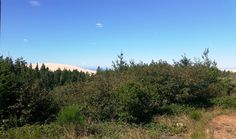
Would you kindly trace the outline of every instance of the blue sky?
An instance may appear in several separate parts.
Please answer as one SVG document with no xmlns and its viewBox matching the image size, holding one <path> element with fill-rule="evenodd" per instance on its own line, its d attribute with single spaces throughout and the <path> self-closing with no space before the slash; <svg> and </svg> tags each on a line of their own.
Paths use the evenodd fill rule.
<svg viewBox="0 0 236 139">
<path fill-rule="evenodd" d="M 85 67 L 95 67 L 99 65 L 103 67 L 111 67 L 111 61 L 116 59 L 117 53 L 124 52 L 126 59 L 131 60 L 148 62 L 161 59 L 166 60 L 170 62 L 174 59 L 178 60 L 185 52 L 189 58 L 200 57 L 205 48 L 210 48 L 210 57 L 216 60 L 220 68 L 236 68 L 236 0 L 2 0 L 2 22 L 0 54 L 16 58 L 22 56 L 29 62 L 34 63 L 48 62 L 70 64 Z"/>
</svg>

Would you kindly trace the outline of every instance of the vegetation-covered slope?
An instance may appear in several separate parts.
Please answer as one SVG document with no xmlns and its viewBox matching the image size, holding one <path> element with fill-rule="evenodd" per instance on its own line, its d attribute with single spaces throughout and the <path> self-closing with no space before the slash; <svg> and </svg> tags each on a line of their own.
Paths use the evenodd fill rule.
<svg viewBox="0 0 236 139">
<path fill-rule="evenodd" d="M 41 69 L 34 69 L 26 66 L 26 62 L 21 59 L 17 59 L 14 63 L 11 59 L 1 57 L 0 62 L 0 101 L 0 110 L 1 118 L 2 136 L 9 137 L 14 136 L 23 130 L 36 130 L 42 132 L 46 132 L 45 137 L 53 137 L 62 136 L 70 138 L 89 136 L 101 137 L 106 136 L 112 132 L 112 137 L 115 133 L 123 135 L 132 132 L 136 129 L 139 130 L 138 134 L 147 133 L 148 137 L 152 137 L 152 132 L 155 132 L 154 137 L 165 135 L 169 136 L 175 134 L 184 133 L 187 129 L 187 125 L 181 122 L 171 121 L 171 123 L 161 122 L 160 118 L 166 115 L 170 118 L 172 116 L 189 115 L 190 118 L 197 121 L 202 118 L 202 109 L 207 109 L 217 107 L 232 109 L 236 108 L 235 103 L 233 77 L 231 73 L 223 72 L 216 67 L 216 63 L 208 58 L 208 49 L 203 53 L 202 58 L 193 61 L 184 56 L 180 61 L 170 64 L 164 61 L 152 62 L 149 64 L 144 63 L 126 62 L 123 57 L 123 54 L 119 55 L 117 61 L 113 62 L 113 69 L 109 69 L 103 70 L 98 68 L 96 74 L 90 75 L 76 71 L 63 71 L 59 70 L 52 72 L 43 66 Z M 45 130 L 51 126 L 55 130 L 51 131 Z M 36 137 L 44 137 L 39 132 Z M 27 124 L 35 125 L 28 128 Z M 41 127 L 40 124 L 49 124 Z M 192 137 L 199 134 L 195 133 Z M 64 131 L 59 133 L 56 131 Z"/>
</svg>

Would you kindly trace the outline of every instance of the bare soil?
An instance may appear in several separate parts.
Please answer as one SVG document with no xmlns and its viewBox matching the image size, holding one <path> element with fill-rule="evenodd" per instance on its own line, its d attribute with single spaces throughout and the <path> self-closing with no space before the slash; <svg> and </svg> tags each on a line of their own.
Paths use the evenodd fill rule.
<svg viewBox="0 0 236 139">
<path fill-rule="evenodd" d="M 236 113 L 232 114 L 226 115 L 221 115 L 216 117 L 211 121 L 210 122 L 208 126 L 207 125 L 206 133 L 208 137 L 208 138 L 217 139 L 236 139 Z"/>
</svg>

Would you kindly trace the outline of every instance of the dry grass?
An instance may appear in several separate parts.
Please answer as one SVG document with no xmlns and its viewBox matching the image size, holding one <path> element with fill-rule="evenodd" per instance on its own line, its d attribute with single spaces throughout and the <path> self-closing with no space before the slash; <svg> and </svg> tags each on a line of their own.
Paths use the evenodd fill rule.
<svg viewBox="0 0 236 139">
<path fill-rule="evenodd" d="M 82 133 L 73 125 L 68 126 L 59 128 L 60 127 L 54 128 L 62 130 L 59 134 L 54 134 L 48 133 L 47 137 L 53 138 L 53 137 L 62 139 L 66 138 L 71 139 L 83 138 L 84 139 L 96 139 L 101 138 L 108 139 L 112 138 L 113 139 L 147 139 L 158 138 L 163 139 L 161 138 L 176 139 L 209 139 L 213 138 L 215 130 L 209 126 L 210 121 L 219 115 L 223 115 L 232 113 L 236 113 L 236 110 L 232 110 L 219 108 L 215 108 L 213 109 L 207 109 L 197 110 L 198 112 L 194 114 L 201 114 L 200 119 L 196 119 L 189 114 L 185 114 L 173 116 L 167 115 L 159 116 L 155 117 L 153 123 L 146 125 L 130 125 L 123 123 L 110 122 L 100 123 L 94 123 L 85 129 L 85 134 L 83 135 L 79 134 Z M 11 130 L 8 137 L 14 137 L 23 138 L 28 137 L 34 130 L 33 126 L 30 130 L 26 130 L 22 132 L 22 128 L 18 128 L 15 130 Z M 35 131 L 36 135 L 32 134 L 31 137 L 34 138 L 43 137 L 42 132 L 45 131 L 41 129 L 36 131 Z M 44 125 L 42 128 L 45 129 Z"/>
<path fill-rule="evenodd" d="M 214 130 L 211 128 L 210 128 L 208 123 L 213 119 L 218 116 L 227 114 L 234 113 L 236 112 L 236 110 L 231 109 L 213 108 L 211 109 L 204 110 L 206 109 L 204 109 L 200 110 L 201 117 L 199 120 L 195 120 L 191 118 L 191 116 L 185 114 L 177 116 L 167 116 L 167 115 L 156 117 L 155 120 L 158 123 L 160 123 L 171 126 L 174 123 L 182 123 L 186 128 L 187 129 L 185 133 L 183 133 L 170 137 L 171 138 L 175 138 L 190 139 L 188 138 L 197 139 L 211 139 L 213 138 Z M 207 130 L 207 134 L 206 132 Z"/>
<path fill-rule="evenodd" d="M 190 137 L 193 139 L 200 139 L 198 138 L 205 139 L 209 139 L 213 137 L 213 132 L 211 130 L 207 132 L 209 133 L 207 134 L 206 135 L 207 131 L 206 133 L 207 130 L 205 129 L 209 129 L 209 127 L 208 123 L 214 118 L 220 115 L 232 113 L 236 112 L 234 111 L 236 110 L 224 109 L 219 108 L 215 108 L 210 110 L 205 111 L 207 110 L 202 110 L 202 117 L 199 121 L 195 122 L 193 121 L 191 126 L 192 131 L 190 133 Z"/>
</svg>

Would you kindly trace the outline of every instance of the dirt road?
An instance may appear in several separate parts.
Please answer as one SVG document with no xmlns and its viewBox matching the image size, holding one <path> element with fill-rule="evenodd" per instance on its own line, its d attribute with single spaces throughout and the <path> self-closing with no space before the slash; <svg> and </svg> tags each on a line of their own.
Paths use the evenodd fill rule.
<svg viewBox="0 0 236 139">
<path fill-rule="evenodd" d="M 236 139 L 236 113 L 233 114 L 225 115 L 218 116 L 216 117 L 211 121 L 210 122 L 207 129 L 206 128 L 206 133 L 209 138 L 218 139 Z"/>
</svg>

